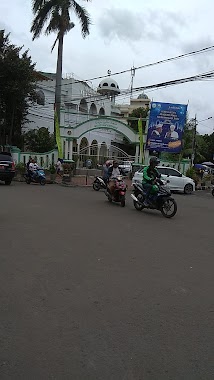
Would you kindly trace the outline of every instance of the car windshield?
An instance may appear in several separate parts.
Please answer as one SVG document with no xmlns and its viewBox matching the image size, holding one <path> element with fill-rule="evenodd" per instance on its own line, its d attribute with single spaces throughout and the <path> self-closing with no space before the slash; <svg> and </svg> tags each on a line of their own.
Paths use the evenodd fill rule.
<svg viewBox="0 0 214 380">
<path fill-rule="evenodd" d="M 12 161 L 13 160 L 10 154 L 2 153 L 0 153 L 0 161 Z"/>
</svg>

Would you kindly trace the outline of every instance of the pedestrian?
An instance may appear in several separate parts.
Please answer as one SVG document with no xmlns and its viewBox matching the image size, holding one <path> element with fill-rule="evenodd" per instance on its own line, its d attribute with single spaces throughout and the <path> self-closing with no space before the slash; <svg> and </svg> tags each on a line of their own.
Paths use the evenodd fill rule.
<svg viewBox="0 0 214 380">
<path fill-rule="evenodd" d="M 63 169 L 62 162 L 63 162 L 62 159 L 58 158 L 56 165 L 56 170 L 57 176 L 58 174 L 61 178 L 63 173 Z"/>
</svg>

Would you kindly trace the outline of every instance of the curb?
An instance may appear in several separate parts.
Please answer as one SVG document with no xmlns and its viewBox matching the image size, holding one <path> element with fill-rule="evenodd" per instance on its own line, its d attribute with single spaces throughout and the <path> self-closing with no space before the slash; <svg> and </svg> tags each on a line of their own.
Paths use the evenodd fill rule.
<svg viewBox="0 0 214 380">
<path fill-rule="evenodd" d="M 91 185 L 83 185 L 73 184 L 59 183 L 55 183 L 58 185 L 65 187 L 78 187 L 85 188 L 83 187 L 87 188 L 91 188 L 93 186 Z"/>
</svg>

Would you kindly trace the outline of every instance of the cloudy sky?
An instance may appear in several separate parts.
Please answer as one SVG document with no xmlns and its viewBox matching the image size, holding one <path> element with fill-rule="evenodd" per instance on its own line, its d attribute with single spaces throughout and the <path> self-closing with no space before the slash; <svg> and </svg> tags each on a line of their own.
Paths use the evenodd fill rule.
<svg viewBox="0 0 214 380">
<path fill-rule="evenodd" d="M 214 44 L 213 20 L 214 4 L 212 0 L 151 0 L 92 0 L 91 3 L 84 3 L 92 17 L 91 33 L 89 37 L 82 39 L 78 20 L 74 17 L 75 28 L 65 37 L 63 69 L 63 73 L 74 73 L 77 78 L 87 79 L 106 74 L 109 68 L 112 73 L 153 62 L 203 48 Z M 32 58 L 37 64 L 37 69 L 43 71 L 54 72 L 56 64 L 56 50 L 51 54 L 51 48 L 55 35 L 43 36 L 33 42 L 29 31 L 32 21 L 31 0 L 0 0 L 0 28 L 10 32 L 12 42 L 29 49 Z M 200 82 L 188 83 L 159 90 L 145 91 L 149 97 L 155 101 L 182 103 L 189 103 L 189 116 L 193 117 L 196 112 L 198 120 L 203 120 L 212 115 L 213 119 L 199 124 L 197 129 L 202 133 L 212 133 L 214 125 L 214 107 L 212 102 L 214 91 L 214 80 Z M 206 72 L 214 69 L 214 50 L 211 52 L 136 71 L 134 82 L 134 87 L 144 86 Z M 129 73 L 113 77 L 118 81 L 120 89 L 127 89 L 130 85 L 131 78 Z M 129 98 L 121 97 L 120 102 L 127 103 Z M 93 87 L 97 86 L 100 81 L 93 81 Z"/>
</svg>

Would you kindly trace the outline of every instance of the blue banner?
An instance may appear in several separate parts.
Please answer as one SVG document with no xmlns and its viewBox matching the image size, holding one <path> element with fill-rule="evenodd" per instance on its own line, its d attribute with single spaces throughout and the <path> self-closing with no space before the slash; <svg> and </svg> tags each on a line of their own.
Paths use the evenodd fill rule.
<svg viewBox="0 0 214 380">
<path fill-rule="evenodd" d="M 158 152 L 179 153 L 182 148 L 182 137 L 186 119 L 187 105 L 167 103 L 152 102 L 151 105 L 149 122 L 147 138 L 146 149 Z"/>
</svg>

